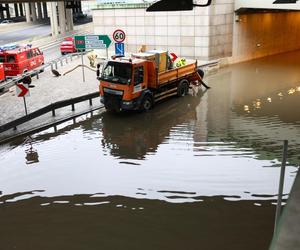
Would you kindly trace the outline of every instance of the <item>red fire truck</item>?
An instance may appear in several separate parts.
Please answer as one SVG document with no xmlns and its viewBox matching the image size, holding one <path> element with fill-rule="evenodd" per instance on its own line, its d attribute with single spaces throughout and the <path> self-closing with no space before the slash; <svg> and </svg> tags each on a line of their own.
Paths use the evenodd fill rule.
<svg viewBox="0 0 300 250">
<path fill-rule="evenodd" d="M 6 78 L 7 77 L 11 77 L 19 75 L 36 68 L 44 64 L 44 58 L 43 54 L 39 49 L 35 47 L 31 47 L 31 45 L 21 45 L 11 44 L 0 47 L 0 63 L 3 63 Z"/>
<path fill-rule="evenodd" d="M 65 38 L 62 42 L 60 46 L 60 50 L 62 55 L 69 53 L 72 53 L 77 52 L 75 45 L 74 38 L 72 37 L 69 37 Z"/>
<path fill-rule="evenodd" d="M 0 82 L 4 81 L 5 79 L 4 67 L 2 63 L 0 63 Z"/>
</svg>

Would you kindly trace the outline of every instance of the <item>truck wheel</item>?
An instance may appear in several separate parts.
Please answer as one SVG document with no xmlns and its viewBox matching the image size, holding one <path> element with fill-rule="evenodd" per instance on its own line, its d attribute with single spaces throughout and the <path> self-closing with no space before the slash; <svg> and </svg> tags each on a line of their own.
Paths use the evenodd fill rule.
<svg viewBox="0 0 300 250">
<path fill-rule="evenodd" d="M 140 109 L 140 111 L 148 111 L 152 108 L 153 104 L 153 101 L 151 97 L 152 96 L 146 95 L 143 99 Z"/>
<path fill-rule="evenodd" d="M 177 96 L 180 97 L 187 95 L 188 93 L 189 84 L 187 80 L 182 80 L 178 85 L 177 92 Z"/>
</svg>

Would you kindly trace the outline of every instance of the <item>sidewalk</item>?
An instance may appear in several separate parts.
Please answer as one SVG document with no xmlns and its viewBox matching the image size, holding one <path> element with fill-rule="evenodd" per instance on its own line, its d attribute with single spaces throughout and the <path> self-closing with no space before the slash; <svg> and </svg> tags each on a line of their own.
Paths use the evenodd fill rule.
<svg viewBox="0 0 300 250">
<path fill-rule="evenodd" d="M 85 82 L 83 82 L 82 75 L 82 68 L 80 67 L 65 76 L 54 77 L 51 71 L 46 71 L 40 75 L 40 79 L 34 78 L 32 84 L 36 86 L 30 89 L 30 96 L 26 98 L 28 113 L 35 111 L 48 105 L 55 102 L 80 96 L 98 91 L 99 82 L 96 78 L 96 73 L 85 68 Z M 1 109 L 0 116 L 0 125 L 1 125 L 19 118 L 25 115 L 24 103 L 22 97 L 16 97 L 16 87 L 11 87 L 8 92 L 0 96 L 0 105 Z M 10 136 L 32 128 L 40 126 L 54 119 L 60 119 L 65 116 L 72 114 L 71 107 L 68 107 L 57 110 L 55 118 L 50 113 L 19 126 L 16 131 L 9 130 L 0 134 L 0 140 Z M 81 57 L 75 59 L 69 64 L 59 68 L 58 71 L 62 74 L 80 64 L 81 64 Z M 74 105 L 76 106 L 76 112 L 90 108 L 88 103 L 82 103 Z M 84 56 L 84 61 L 87 66 L 88 64 L 88 60 L 86 56 Z M 100 106 L 100 101 L 98 102 L 95 98 L 94 103 Z"/>
</svg>

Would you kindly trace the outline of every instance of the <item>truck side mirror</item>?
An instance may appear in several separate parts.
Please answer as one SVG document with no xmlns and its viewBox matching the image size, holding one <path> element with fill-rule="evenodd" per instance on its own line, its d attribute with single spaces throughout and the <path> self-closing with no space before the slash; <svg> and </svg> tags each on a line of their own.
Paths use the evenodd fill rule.
<svg viewBox="0 0 300 250">
<path fill-rule="evenodd" d="M 100 65 L 98 62 L 97 66 L 96 75 L 98 79 L 100 75 Z"/>
</svg>

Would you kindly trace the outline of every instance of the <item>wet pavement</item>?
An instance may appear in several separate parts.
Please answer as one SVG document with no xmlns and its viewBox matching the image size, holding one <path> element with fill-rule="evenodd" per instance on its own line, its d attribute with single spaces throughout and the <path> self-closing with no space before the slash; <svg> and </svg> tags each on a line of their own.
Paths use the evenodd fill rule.
<svg viewBox="0 0 300 250">
<path fill-rule="evenodd" d="M 157 105 L 149 113 L 125 113 L 116 115 L 102 112 L 82 116 L 76 120 L 61 124 L 56 131 L 52 128 L 32 135 L 30 139 L 21 137 L 14 141 L 0 146 L 0 193 L 1 246 L 5 249 L 93 249 L 97 248 L 110 249 L 252 249 L 260 250 L 268 249 L 273 233 L 283 139 L 289 139 L 289 148 L 284 190 L 284 199 L 288 196 L 299 166 L 300 136 L 300 116 L 297 110 L 300 103 L 300 52 L 293 52 L 224 68 L 205 79 L 212 88 L 208 91 L 200 91 L 197 96 L 170 99 Z"/>
<path fill-rule="evenodd" d="M 82 72 L 82 68 L 80 67 L 69 73 L 64 76 L 62 74 L 73 69 L 78 65 L 81 64 L 81 57 L 74 57 L 72 61 L 68 60 L 68 65 L 65 60 L 62 67 L 59 63 L 58 66 L 58 70 L 62 76 L 58 77 L 55 77 L 50 70 L 50 67 L 39 75 L 39 79 L 33 77 L 32 85 L 36 87 L 30 89 L 30 96 L 26 97 L 26 104 L 28 113 L 31 113 L 52 103 L 84 95 L 98 91 L 98 86 L 99 84 L 96 78 L 96 73 L 88 69 L 85 69 L 85 82 L 83 82 Z M 9 92 L 0 95 L 1 110 L 0 125 L 10 122 L 25 115 L 24 101 L 22 97 L 17 97 L 15 87 L 11 87 Z M 49 122 L 63 117 L 74 112 L 71 111 L 71 106 L 57 110 L 56 117 L 52 117 L 51 112 L 42 117 L 37 118 L 26 124 L 19 126 L 17 131 L 11 130 L 0 134 L 0 140 L 26 130 L 28 127 L 33 128 L 42 124 L 46 124 Z M 75 105 L 75 111 L 79 112 L 90 107 L 87 101 L 86 103 L 80 103 Z M 86 56 L 84 56 L 84 60 L 85 64 L 88 64 Z M 99 106 L 100 101 L 95 100 Z"/>
</svg>

